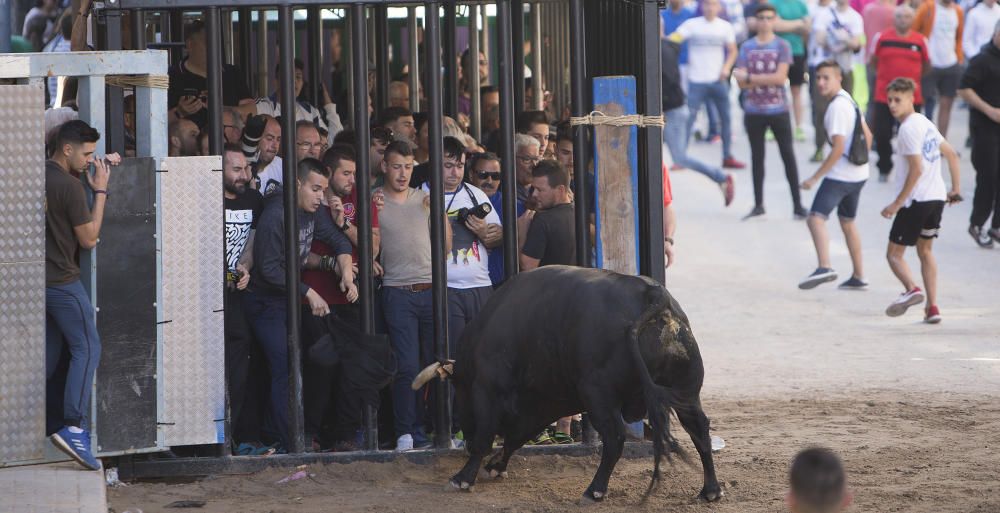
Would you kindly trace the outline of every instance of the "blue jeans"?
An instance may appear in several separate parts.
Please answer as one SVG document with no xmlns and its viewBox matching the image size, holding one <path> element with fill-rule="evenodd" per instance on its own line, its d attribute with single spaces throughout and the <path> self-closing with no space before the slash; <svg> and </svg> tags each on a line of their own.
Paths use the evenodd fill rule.
<svg viewBox="0 0 1000 513">
<path fill-rule="evenodd" d="M 384 286 L 382 290 L 383 307 L 391 344 L 397 360 L 397 371 L 392 384 L 392 391 L 395 431 L 397 437 L 407 434 L 413 435 L 415 443 L 426 440 L 423 425 L 421 391 L 412 391 L 411 383 L 423 366 L 430 364 L 434 360 L 433 335 L 433 311 L 432 290 L 413 292 L 396 287 Z"/>
<path fill-rule="evenodd" d="M 267 359 L 270 376 L 270 412 L 282 446 L 286 449 L 290 449 L 289 424 L 289 370 L 286 314 L 287 308 L 285 296 L 271 296 L 248 290 L 243 295 L 244 314 L 249 322 L 254 335 Z"/>
<path fill-rule="evenodd" d="M 50 419 L 48 430 L 53 431 L 62 428 L 55 425 L 57 420 L 62 421 L 64 425 L 88 429 L 90 402 L 94 375 L 100 359 L 101 345 L 96 328 L 95 311 L 80 281 L 76 281 L 68 284 L 46 287 L 46 359 L 47 381 L 50 387 L 64 383 L 60 409 L 58 390 L 48 395 L 50 404 L 48 409 L 56 418 Z M 65 343 L 68 348 L 70 357 L 68 372 L 65 377 L 56 376 Z"/>
<path fill-rule="evenodd" d="M 731 123 L 729 93 L 729 84 L 721 81 L 710 83 L 689 83 L 688 106 L 692 114 L 688 122 L 688 132 L 690 133 L 697 113 L 703 104 L 707 102 L 715 108 L 719 117 L 723 147 L 723 157 L 728 158 L 732 156 L 731 149 Z"/>
<path fill-rule="evenodd" d="M 689 125 L 688 121 L 689 113 L 687 105 L 683 105 L 674 109 L 665 112 L 665 125 L 663 129 L 663 138 L 671 154 L 674 163 L 702 174 L 719 183 L 725 182 L 726 176 L 719 168 L 710 166 L 700 161 L 688 157 L 687 152 Z"/>
</svg>

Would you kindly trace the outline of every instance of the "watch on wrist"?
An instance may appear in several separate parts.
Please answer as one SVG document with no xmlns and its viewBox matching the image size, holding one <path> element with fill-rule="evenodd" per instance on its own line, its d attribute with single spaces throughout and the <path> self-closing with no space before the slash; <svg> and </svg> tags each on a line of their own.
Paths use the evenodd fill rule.
<svg viewBox="0 0 1000 513">
<path fill-rule="evenodd" d="M 665 235 L 664 240 L 665 242 L 669 242 L 672 246 L 675 245 L 674 239 L 672 237 L 666 236 Z"/>
<path fill-rule="evenodd" d="M 345 219 L 344 223 L 339 227 L 342 231 L 347 231 L 351 226 L 350 220 L 349 219 Z"/>
</svg>

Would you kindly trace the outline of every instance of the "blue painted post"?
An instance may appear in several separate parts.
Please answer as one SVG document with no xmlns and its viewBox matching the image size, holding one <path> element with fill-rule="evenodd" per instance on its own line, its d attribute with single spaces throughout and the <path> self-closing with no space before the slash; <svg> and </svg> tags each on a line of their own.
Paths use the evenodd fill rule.
<svg viewBox="0 0 1000 513">
<path fill-rule="evenodd" d="M 631 275 L 638 275 L 640 268 L 640 251 L 638 166 L 638 130 L 636 126 L 615 127 L 609 126 L 594 126 L 594 156 L 596 207 L 596 267 L 607 269 Z M 594 110 L 609 116 L 636 114 L 636 79 L 632 76 L 594 77 L 593 88 Z"/>
</svg>

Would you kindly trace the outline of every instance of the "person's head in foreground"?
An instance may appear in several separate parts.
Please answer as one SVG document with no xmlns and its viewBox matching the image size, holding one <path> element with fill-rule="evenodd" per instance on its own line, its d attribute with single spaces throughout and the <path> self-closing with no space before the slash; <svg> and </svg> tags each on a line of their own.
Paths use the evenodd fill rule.
<svg viewBox="0 0 1000 513">
<path fill-rule="evenodd" d="M 845 472 L 839 457 L 828 449 L 815 447 L 800 451 L 792 462 L 789 476 L 790 490 L 786 498 L 789 509 L 792 513 L 830 513 L 843 511 L 851 504 L 853 496 L 847 489 Z"/>
</svg>

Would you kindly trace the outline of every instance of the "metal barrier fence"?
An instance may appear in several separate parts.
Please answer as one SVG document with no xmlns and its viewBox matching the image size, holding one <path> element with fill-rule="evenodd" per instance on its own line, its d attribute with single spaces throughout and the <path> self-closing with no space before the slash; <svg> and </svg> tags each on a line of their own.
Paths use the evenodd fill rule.
<svg viewBox="0 0 1000 513">
<path fill-rule="evenodd" d="M 174 54 L 183 36 L 180 31 L 184 12 L 200 11 L 205 22 L 208 65 L 209 148 L 213 154 L 222 154 L 222 62 L 237 60 L 253 83 L 252 66 L 268 70 L 268 11 L 276 11 L 278 58 L 281 63 L 293 62 L 297 29 L 293 15 L 296 8 L 306 9 L 304 54 L 313 98 L 319 98 L 324 35 L 322 9 L 335 6 L 347 13 L 342 22 L 350 40 L 348 86 L 353 127 L 369 127 L 369 113 L 364 91 L 369 91 L 368 62 L 375 60 L 376 110 L 388 104 L 389 64 L 389 6 L 408 7 L 407 29 L 411 106 L 419 106 L 419 65 L 442 73 L 425 73 L 431 169 L 442 168 L 442 115 L 455 113 L 458 93 L 456 51 L 458 9 L 483 18 L 483 30 L 495 32 L 495 41 L 481 32 L 475 20 L 469 26 L 472 53 L 480 47 L 496 55 L 499 68 L 492 83 L 499 86 L 504 240 L 503 255 L 507 276 L 518 272 L 515 195 L 514 132 L 516 114 L 524 110 L 525 87 L 524 74 L 525 1 L 499 0 L 492 2 L 344 0 L 109 0 L 100 14 L 99 45 L 105 50 L 122 48 L 122 13 L 128 13 L 133 44 L 143 47 L 148 34 L 158 32 Z M 657 0 L 555 0 L 530 3 L 534 64 L 533 97 L 540 102 L 543 69 L 559 92 L 569 91 L 572 116 L 583 116 L 591 111 L 589 80 L 601 75 L 631 75 L 637 77 L 639 114 L 660 115 L 659 21 Z M 640 135 L 639 184 L 640 252 L 642 273 L 663 282 L 661 159 L 660 129 L 646 127 Z M 291 454 L 304 453 L 301 360 L 295 187 L 284 188 L 288 306 Z M 433 267 L 434 354 L 442 359 L 449 355 L 447 329 L 447 282 L 445 273 L 443 184 L 440 173 L 430 173 Z M 586 171 L 593 150 L 587 146 L 587 127 L 574 127 L 574 183 L 578 265 L 592 266 L 587 206 L 593 190 Z M 357 213 L 362 332 L 369 334 L 374 331 L 373 283 L 370 197 L 359 193 Z M 436 426 L 451 426 L 445 382 L 438 382 L 435 408 Z M 281 105 L 295 105 L 292 65 L 280 67 Z M 295 155 L 295 116 L 282 116 L 282 150 L 284 155 Z M 417 6 L 437 15 L 424 16 L 423 58 L 417 53 Z M 107 124 L 109 150 L 124 148 L 122 129 Z M 109 97 L 108 121 L 121 118 L 121 95 Z M 547 37 L 568 37 L 568 41 L 553 41 L 544 52 L 542 27 L 563 27 Z M 283 159 L 284 183 L 294 183 L 295 159 Z M 356 130 L 355 147 L 365 150 L 371 143 L 368 129 Z M 434 442 L 437 448 L 449 447 L 451 437 L 446 428 L 437 430 Z M 479 131 L 478 87 L 473 87 L 473 134 Z M 357 173 L 357 190 L 370 191 L 370 173 Z M 543 68 L 538 59 L 544 53 L 565 58 L 552 58 L 559 69 Z M 357 151 L 357 169 L 369 170 L 369 153 Z M 491 27 L 485 15 L 487 5 L 496 9 L 495 27 Z M 366 412 L 366 432 L 372 432 L 376 423 L 373 412 Z M 377 450 L 378 438 L 368 437 L 366 450 Z M 162 112 L 155 119 L 167 126 Z M 566 44 L 565 53 L 551 48 Z M 478 86 L 478 73 L 473 73 L 473 86 Z M 136 105 L 148 106 L 141 96 Z M 93 119 L 103 126 L 103 117 Z"/>
</svg>

